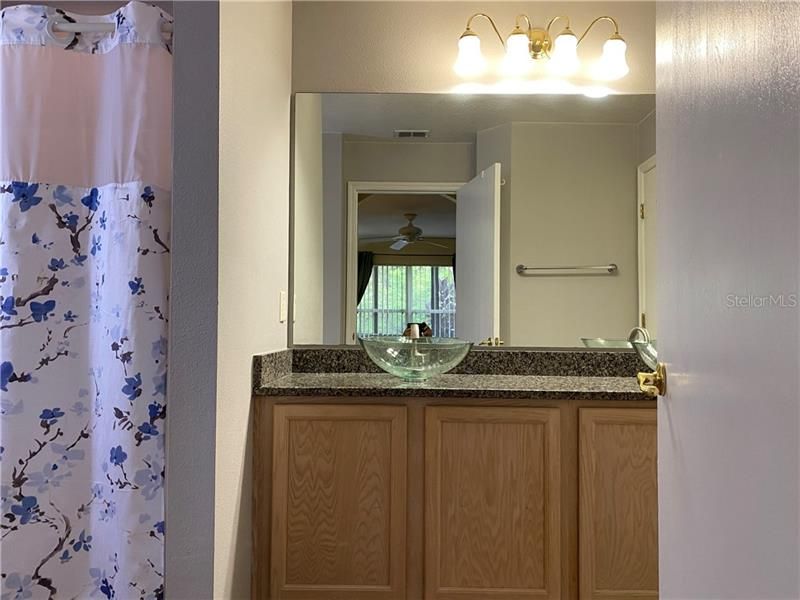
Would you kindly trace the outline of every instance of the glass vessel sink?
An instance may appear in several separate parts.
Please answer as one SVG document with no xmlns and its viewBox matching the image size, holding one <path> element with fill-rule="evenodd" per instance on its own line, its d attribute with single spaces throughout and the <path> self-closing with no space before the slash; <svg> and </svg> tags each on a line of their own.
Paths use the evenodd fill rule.
<svg viewBox="0 0 800 600">
<path fill-rule="evenodd" d="M 592 348 L 600 349 L 623 348 L 631 349 L 633 346 L 628 340 L 622 339 L 590 338 L 580 338 L 586 348 Z"/>
<path fill-rule="evenodd" d="M 408 382 L 422 382 L 436 375 L 447 372 L 454 368 L 465 358 L 472 346 L 472 342 L 449 338 L 425 338 L 413 339 L 401 336 L 367 336 L 358 340 L 371 360 L 383 370 Z"/>
</svg>

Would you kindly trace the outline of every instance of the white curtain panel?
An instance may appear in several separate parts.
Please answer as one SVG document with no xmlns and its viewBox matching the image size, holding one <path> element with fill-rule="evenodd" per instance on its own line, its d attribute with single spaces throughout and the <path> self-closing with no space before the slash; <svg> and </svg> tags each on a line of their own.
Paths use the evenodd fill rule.
<svg viewBox="0 0 800 600">
<path fill-rule="evenodd" d="M 91 18 L 44 6 L 13 6 L 0 11 L 0 220 L 0 481 L 2 540 L 0 594 L 1 600 L 97 598 L 148 599 L 163 598 L 164 486 L 164 432 L 167 354 L 171 178 L 171 125 L 172 79 L 171 38 L 161 30 L 172 19 L 152 4 L 132 3 L 113 14 Z M 52 30 L 56 21 L 102 21 L 114 24 L 114 33 L 65 35 Z"/>
</svg>

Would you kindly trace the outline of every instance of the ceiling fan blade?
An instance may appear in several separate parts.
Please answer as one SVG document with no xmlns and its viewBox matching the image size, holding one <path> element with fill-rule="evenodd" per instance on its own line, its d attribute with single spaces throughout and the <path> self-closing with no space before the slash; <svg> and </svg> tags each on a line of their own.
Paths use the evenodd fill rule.
<svg viewBox="0 0 800 600">
<path fill-rule="evenodd" d="M 420 243 L 426 244 L 431 246 L 448 250 L 451 250 L 448 246 L 434 242 L 429 241 L 425 240 L 420 240 Z"/>
<path fill-rule="evenodd" d="M 360 237 L 358 241 L 377 242 L 384 242 L 395 241 L 399 239 L 404 239 L 400 236 L 394 236 L 388 237 L 384 236 L 382 237 Z"/>
<path fill-rule="evenodd" d="M 406 247 L 410 242 L 404 239 L 400 239 L 390 246 L 391 250 L 399 251 Z"/>
</svg>

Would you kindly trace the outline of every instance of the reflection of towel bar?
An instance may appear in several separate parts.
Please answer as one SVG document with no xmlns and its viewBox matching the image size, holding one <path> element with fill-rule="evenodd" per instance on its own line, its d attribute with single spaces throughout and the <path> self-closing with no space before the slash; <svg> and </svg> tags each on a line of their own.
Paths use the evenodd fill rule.
<svg viewBox="0 0 800 600">
<path fill-rule="evenodd" d="M 516 270 L 517 274 L 524 276 L 549 275 L 570 275 L 593 274 L 603 275 L 606 274 L 616 274 L 618 270 L 618 266 L 612 263 L 607 265 L 585 266 L 542 267 L 528 267 L 521 264 L 517 265 Z"/>
</svg>

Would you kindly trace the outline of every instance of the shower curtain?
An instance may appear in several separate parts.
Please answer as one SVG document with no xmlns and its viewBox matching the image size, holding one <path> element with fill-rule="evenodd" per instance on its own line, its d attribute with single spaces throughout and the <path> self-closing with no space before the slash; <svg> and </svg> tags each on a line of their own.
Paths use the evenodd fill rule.
<svg viewBox="0 0 800 600">
<path fill-rule="evenodd" d="M 150 599 L 163 597 L 164 486 L 164 435 L 168 316 L 172 74 L 171 41 L 161 26 L 172 19 L 155 6 L 133 2 L 111 15 L 90 18 L 43 6 L 13 6 L 0 11 L 0 400 L 0 480 L 2 541 L 0 593 L 2 600 L 22 598 L 89 598 Z M 90 21 L 113 23 L 113 33 L 60 34 L 53 29 L 54 22 Z"/>
</svg>

